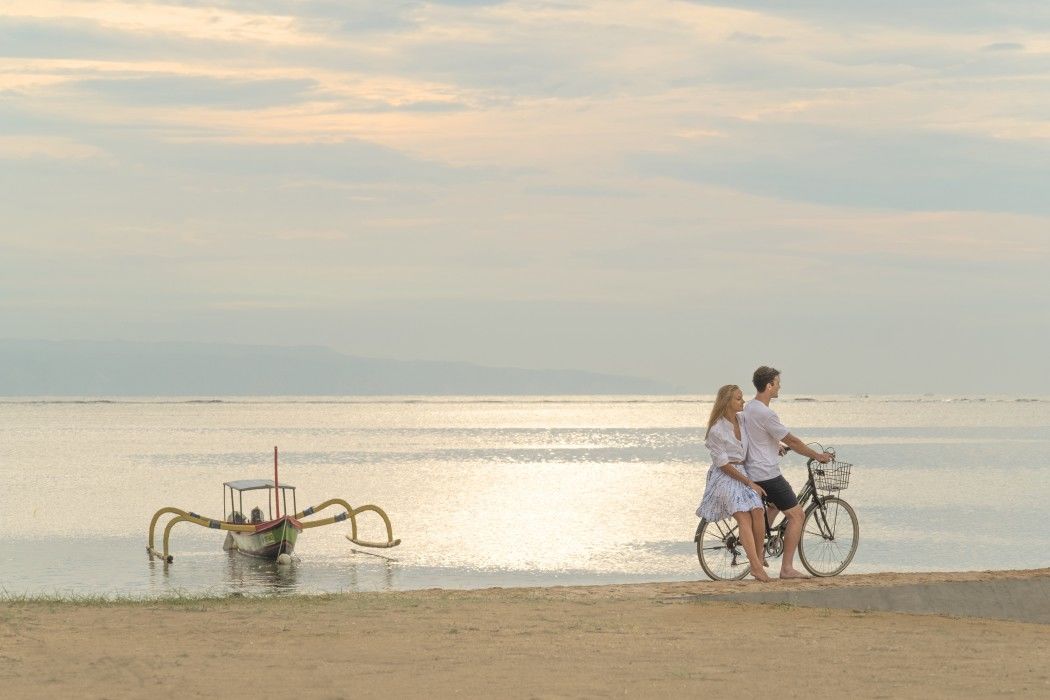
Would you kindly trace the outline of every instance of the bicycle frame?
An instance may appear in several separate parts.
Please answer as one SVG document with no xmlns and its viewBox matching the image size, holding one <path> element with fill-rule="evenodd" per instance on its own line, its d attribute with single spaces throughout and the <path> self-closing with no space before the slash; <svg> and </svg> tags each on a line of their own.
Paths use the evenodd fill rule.
<svg viewBox="0 0 1050 700">
<path fill-rule="evenodd" d="M 815 460 L 809 459 L 807 463 L 807 481 L 796 495 L 798 506 L 802 508 L 803 512 L 808 512 L 811 503 L 821 511 L 821 517 L 816 520 L 823 536 L 831 538 L 826 518 L 826 513 L 823 502 L 825 497 L 820 495 L 816 487 L 813 474 L 813 464 Z M 783 511 L 777 511 L 781 518 L 774 527 L 769 518 L 768 505 L 765 514 L 765 550 L 769 550 L 776 537 L 782 540 L 787 526 L 787 520 L 783 515 Z M 767 502 L 763 498 L 764 505 Z"/>
</svg>

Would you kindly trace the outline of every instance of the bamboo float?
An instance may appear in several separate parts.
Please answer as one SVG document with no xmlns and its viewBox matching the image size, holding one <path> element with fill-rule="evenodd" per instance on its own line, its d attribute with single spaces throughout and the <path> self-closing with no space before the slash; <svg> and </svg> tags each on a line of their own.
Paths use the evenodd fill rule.
<svg viewBox="0 0 1050 700">
<path fill-rule="evenodd" d="M 370 504 L 354 508 L 344 499 L 334 498 L 298 512 L 294 515 L 281 515 L 281 498 L 287 499 L 287 491 L 291 490 L 294 505 L 294 486 L 280 484 L 278 480 L 278 456 L 276 446 L 274 452 L 274 482 L 259 480 L 224 482 L 224 489 L 229 489 L 231 509 L 226 519 L 209 518 L 174 507 L 164 507 L 156 512 L 150 522 L 147 552 L 151 562 L 155 556 L 165 563 L 172 563 L 174 559 L 169 547 L 171 531 L 177 523 L 187 522 L 211 529 L 223 530 L 228 533 L 224 548 L 229 549 L 235 548 L 246 554 L 280 560 L 283 555 L 291 555 L 299 531 L 349 520 L 352 531 L 344 536 L 358 546 L 377 548 L 391 548 L 399 545 L 402 540 L 394 538 L 390 518 L 380 507 Z M 257 509 L 259 518 L 251 523 L 244 522 L 244 517 L 233 500 L 234 492 L 241 493 L 241 507 L 243 511 L 243 491 L 266 489 L 272 493 L 276 517 L 265 521 L 261 520 L 261 510 Z M 386 543 L 358 539 L 357 516 L 365 512 L 373 512 L 379 515 L 384 524 L 387 537 Z M 156 549 L 156 527 L 164 514 L 175 515 L 165 526 L 163 536 L 163 551 Z M 303 519 L 332 506 L 341 506 L 345 511 L 328 518 L 313 520 Z"/>
</svg>

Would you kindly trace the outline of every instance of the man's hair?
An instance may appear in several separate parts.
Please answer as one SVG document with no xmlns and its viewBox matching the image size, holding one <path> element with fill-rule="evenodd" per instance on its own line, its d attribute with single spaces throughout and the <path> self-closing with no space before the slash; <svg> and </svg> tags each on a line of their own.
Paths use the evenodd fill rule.
<svg viewBox="0 0 1050 700">
<path fill-rule="evenodd" d="M 763 392 L 769 384 L 773 382 L 780 373 L 777 369 L 767 366 L 761 366 L 753 373 L 753 383 L 756 389 L 759 393 Z"/>
</svg>

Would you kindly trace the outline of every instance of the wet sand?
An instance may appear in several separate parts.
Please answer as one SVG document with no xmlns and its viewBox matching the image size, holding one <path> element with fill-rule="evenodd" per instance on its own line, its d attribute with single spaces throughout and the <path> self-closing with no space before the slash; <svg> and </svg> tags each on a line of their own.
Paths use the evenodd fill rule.
<svg viewBox="0 0 1050 700">
<path fill-rule="evenodd" d="M 697 697 L 715 692 L 725 697 L 846 694 L 858 697 L 983 697 L 995 694 L 1050 698 L 1050 568 L 1033 571 L 861 575 L 767 584 L 701 582 L 527 589 L 443 590 L 281 598 L 93 604 L 6 601 L 0 604 L 0 693 L 6 698 L 52 697 L 61 694 L 93 698 L 181 697 L 258 698 L 291 695 L 315 698 L 402 697 Z"/>
</svg>

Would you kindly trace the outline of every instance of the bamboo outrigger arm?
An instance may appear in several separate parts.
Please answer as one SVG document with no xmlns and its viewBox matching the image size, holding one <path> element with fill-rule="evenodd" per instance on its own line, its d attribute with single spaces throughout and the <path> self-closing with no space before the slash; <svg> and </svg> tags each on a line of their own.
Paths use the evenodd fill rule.
<svg viewBox="0 0 1050 700">
<path fill-rule="evenodd" d="M 292 517 L 300 521 L 304 529 L 330 524 L 349 519 L 351 527 L 351 533 L 346 536 L 348 540 L 360 546 L 379 548 L 390 548 L 399 545 L 402 540 L 393 538 L 391 521 L 382 509 L 374 505 L 366 505 L 356 508 L 351 507 L 349 503 L 342 499 L 337 498 L 328 500 L 317 506 L 307 508 Z M 388 540 L 384 543 L 359 540 L 357 536 L 358 530 L 356 515 L 366 511 L 372 511 L 377 513 L 384 522 Z M 347 511 L 329 518 L 313 521 L 301 521 L 303 517 L 316 513 L 332 505 L 342 506 Z"/>
<path fill-rule="evenodd" d="M 173 562 L 173 556 L 169 554 L 169 545 L 170 533 L 174 525 L 180 522 L 189 522 L 212 529 L 217 529 L 238 532 L 254 532 L 256 528 L 252 525 L 240 525 L 203 517 L 197 514 L 172 507 L 165 507 L 156 512 L 151 521 L 147 551 L 151 558 L 157 556 L 167 563 Z M 165 513 L 176 514 L 174 518 L 168 522 L 165 528 L 163 538 L 163 553 L 155 549 L 155 529 L 159 519 Z"/>
</svg>

